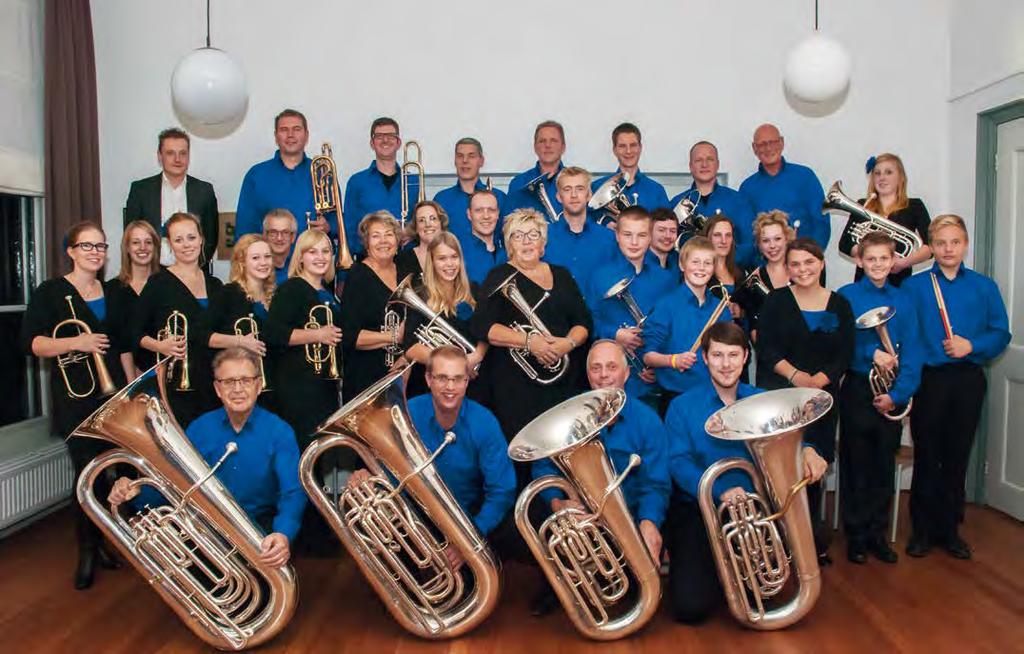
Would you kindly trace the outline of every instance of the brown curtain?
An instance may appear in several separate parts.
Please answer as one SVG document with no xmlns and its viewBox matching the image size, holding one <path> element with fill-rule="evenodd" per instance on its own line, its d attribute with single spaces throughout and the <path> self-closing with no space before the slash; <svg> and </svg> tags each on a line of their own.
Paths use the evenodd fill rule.
<svg viewBox="0 0 1024 654">
<path fill-rule="evenodd" d="M 63 246 L 64 234 L 71 225 L 81 220 L 101 221 L 101 214 L 96 76 L 92 25 L 89 0 L 45 0 L 45 205 L 46 215 L 45 230 L 48 247 L 47 267 L 50 277 L 67 272 L 71 268 Z"/>
</svg>

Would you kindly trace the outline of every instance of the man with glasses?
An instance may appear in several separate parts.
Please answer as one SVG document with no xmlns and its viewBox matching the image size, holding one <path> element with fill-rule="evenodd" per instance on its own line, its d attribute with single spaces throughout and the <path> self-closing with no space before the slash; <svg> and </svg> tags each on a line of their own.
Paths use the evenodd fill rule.
<svg viewBox="0 0 1024 654">
<path fill-rule="evenodd" d="M 562 266 L 568 269 L 575 279 L 580 289 L 589 289 L 589 277 L 597 268 L 618 258 L 619 252 L 614 232 L 587 218 L 587 206 L 591 196 L 591 177 L 589 172 L 579 167 L 566 167 L 557 176 L 557 199 L 563 207 L 562 219 L 549 225 L 547 243 L 543 257 L 548 263 Z"/>
<path fill-rule="evenodd" d="M 386 210 L 396 218 L 400 217 L 402 205 L 400 171 L 397 154 L 402 144 L 398 122 L 390 117 L 379 117 L 371 123 L 369 143 L 375 157 L 367 168 L 352 175 L 347 182 L 343 206 L 346 238 L 352 255 L 362 255 L 364 248 L 358 233 L 359 222 L 367 215 L 376 211 Z M 419 175 L 412 175 L 408 180 L 407 202 L 410 212 L 417 202 L 419 194 Z"/>
<path fill-rule="evenodd" d="M 663 185 L 641 172 L 639 168 L 639 161 L 642 151 L 642 137 L 639 128 L 634 124 L 626 122 L 616 126 L 612 133 L 612 151 L 619 165 L 616 173 L 598 179 L 591 185 L 594 192 L 615 175 L 628 175 L 628 182 L 623 192 L 632 206 L 638 205 L 649 211 L 656 208 L 669 206 L 667 194 Z M 590 211 L 591 217 L 596 220 L 605 211 L 599 209 Z M 613 217 L 610 222 L 615 222 Z"/>
<path fill-rule="evenodd" d="M 449 229 L 460 241 L 464 248 L 472 230 L 468 211 L 471 197 L 477 190 L 488 190 L 486 184 L 480 180 L 480 172 L 485 162 L 481 143 L 473 137 L 465 137 L 458 140 L 455 146 L 454 161 L 457 177 L 457 183 L 435 194 L 434 201 L 441 205 L 449 217 Z M 490 189 L 497 201 L 500 215 L 504 215 L 502 209 L 506 203 L 506 193 L 496 189 Z"/>
<path fill-rule="evenodd" d="M 557 189 L 556 178 L 564 167 L 562 160 L 566 147 L 564 128 L 556 121 L 548 120 L 536 125 L 534 137 L 534 149 L 537 159 L 535 166 L 515 176 L 509 184 L 507 210 L 522 208 L 530 208 L 540 212 L 549 222 L 554 222 L 562 211 L 562 204 L 556 196 Z M 547 200 L 547 205 L 540 199 L 541 189 Z"/>
<path fill-rule="evenodd" d="M 216 476 L 254 523 L 268 533 L 261 542 L 260 561 L 276 568 L 286 565 L 290 557 L 290 546 L 298 532 L 307 500 L 298 478 L 299 452 L 293 429 L 274 414 L 255 404 L 261 390 L 257 355 L 241 348 L 231 348 L 219 352 L 213 359 L 214 389 L 223 406 L 196 419 L 186 428 L 186 435 L 209 466 L 213 466 L 223 455 L 232 442 L 238 447 L 217 470 Z M 135 506 L 156 506 L 166 502 L 153 487 L 132 488 L 128 478 L 121 477 L 114 484 L 107 500 L 115 506 L 136 497 Z"/>
<path fill-rule="evenodd" d="M 788 213 L 790 225 L 797 231 L 797 236 L 807 236 L 813 238 L 823 250 L 827 248 L 831 233 L 829 213 L 823 211 L 824 191 L 815 173 L 808 167 L 786 161 L 782 155 L 785 143 L 777 127 L 765 123 L 755 130 L 752 148 L 760 163 L 757 171 L 746 179 L 738 190 L 749 199 L 755 215 L 776 209 Z"/>
<path fill-rule="evenodd" d="M 297 236 L 297 221 L 290 211 L 278 208 L 267 213 L 263 220 L 263 235 L 267 240 L 270 246 L 275 275 L 275 279 L 278 286 L 288 279 L 288 268 L 292 252 Z"/>
</svg>

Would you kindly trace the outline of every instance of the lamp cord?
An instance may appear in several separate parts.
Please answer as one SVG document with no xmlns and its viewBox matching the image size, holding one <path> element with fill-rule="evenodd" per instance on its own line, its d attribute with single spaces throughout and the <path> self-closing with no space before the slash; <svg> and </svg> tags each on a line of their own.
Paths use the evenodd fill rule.
<svg viewBox="0 0 1024 654">
<path fill-rule="evenodd" d="M 210 29 L 210 0 L 207 0 L 206 5 L 206 48 L 211 48 Z"/>
<path fill-rule="evenodd" d="M 814 15 L 814 26 L 815 32 L 819 31 L 819 0 L 815 0 L 814 7 L 815 8 Z M 210 1 L 208 0 L 208 5 Z"/>
</svg>

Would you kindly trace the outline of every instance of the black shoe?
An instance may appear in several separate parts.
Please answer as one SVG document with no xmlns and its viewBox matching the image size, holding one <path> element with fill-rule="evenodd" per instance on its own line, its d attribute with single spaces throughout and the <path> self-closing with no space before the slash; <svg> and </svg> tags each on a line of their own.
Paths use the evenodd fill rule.
<svg viewBox="0 0 1024 654">
<path fill-rule="evenodd" d="M 114 570 L 122 568 L 122 563 L 118 556 L 105 544 L 101 544 L 98 548 L 97 553 L 98 562 L 103 569 Z"/>
<path fill-rule="evenodd" d="M 860 565 L 867 563 L 868 558 L 866 549 L 864 545 L 859 543 L 850 543 L 847 552 L 847 557 L 850 562 Z"/>
<path fill-rule="evenodd" d="M 907 555 L 916 558 L 921 558 L 925 556 L 931 551 L 932 545 L 928 538 L 914 534 L 911 537 L 905 550 Z"/>
<path fill-rule="evenodd" d="M 530 612 L 533 617 L 542 617 L 551 613 L 554 609 L 557 603 L 557 598 L 554 592 L 548 584 L 544 582 L 544 586 L 535 594 L 530 603 Z"/>
<path fill-rule="evenodd" d="M 888 544 L 883 538 L 878 538 L 868 543 L 867 549 L 874 557 L 883 562 L 888 563 L 896 563 L 898 560 L 898 555 Z"/>
<path fill-rule="evenodd" d="M 954 536 L 947 540 L 943 547 L 949 554 L 955 558 L 963 560 L 968 560 L 972 558 L 972 551 L 968 544 L 963 539 L 958 536 Z"/>
<path fill-rule="evenodd" d="M 818 561 L 819 567 L 827 567 L 833 565 L 833 560 L 828 553 L 819 553 L 818 556 Z"/>
<path fill-rule="evenodd" d="M 94 582 L 95 564 L 98 550 L 94 547 L 80 547 L 78 563 L 74 578 L 74 588 L 77 590 L 84 590 L 90 588 Z"/>
</svg>

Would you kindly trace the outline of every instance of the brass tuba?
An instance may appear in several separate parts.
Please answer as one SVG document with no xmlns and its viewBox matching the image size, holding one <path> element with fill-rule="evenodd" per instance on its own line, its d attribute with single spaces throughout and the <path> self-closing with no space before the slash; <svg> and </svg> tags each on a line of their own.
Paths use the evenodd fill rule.
<svg viewBox="0 0 1024 654">
<path fill-rule="evenodd" d="M 538 333 L 544 336 L 551 336 L 551 332 L 536 313 L 536 309 L 548 298 L 549 292 L 545 293 L 535 306 L 531 307 L 519 290 L 515 283 L 515 277 L 519 274 L 517 270 L 504 280 L 491 292 L 491 296 L 499 292 L 527 319 L 527 324 L 515 323 L 509 327 L 528 335 Z M 519 366 L 530 379 L 541 385 L 550 385 L 562 377 L 569 368 L 569 354 L 564 355 L 558 362 L 551 366 L 538 363 L 543 370 L 547 372 L 549 376 L 544 376 L 531 361 L 533 356 L 527 347 L 510 349 L 510 355 L 515 363 Z"/>
<path fill-rule="evenodd" d="M 525 426 L 509 445 L 508 454 L 516 462 L 531 462 L 551 457 L 565 477 L 551 475 L 535 479 L 519 494 L 514 511 L 517 527 L 546 576 L 575 627 L 585 636 L 598 640 L 610 640 L 624 637 L 642 628 L 656 613 L 661 594 L 659 571 L 642 538 L 619 487 L 633 468 L 640 464 L 640 456 L 633 454 L 626 469 L 616 474 L 597 434 L 621 412 L 627 397 L 622 389 L 603 389 L 586 392 L 549 409 Z M 537 530 L 529 519 L 530 502 L 540 493 L 554 487 L 585 506 L 587 511 L 567 507 L 548 517 Z M 635 582 L 638 591 L 629 593 Z"/>
<path fill-rule="evenodd" d="M 337 345 L 325 345 L 321 343 L 307 343 L 304 347 L 306 362 L 312 365 L 316 375 L 320 375 L 325 364 L 328 365 L 327 380 L 336 380 L 340 378 L 337 356 Z M 310 307 L 308 319 L 303 329 L 314 330 L 333 324 L 333 311 L 327 302 Z M 322 321 L 317 319 L 318 310 L 323 313 Z"/>
<path fill-rule="evenodd" d="M 526 183 L 525 186 L 528 190 L 536 195 L 544 210 L 550 222 L 557 222 L 560 218 L 560 214 L 556 211 L 546 191 L 545 180 L 550 177 L 546 173 L 541 173 L 540 175 Z"/>
<path fill-rule="evenodd" d="M 768 630 L 785 628 L 802 619 L 813 607 L 819 597 L 821 581 L 806 494 L 803 490 L 811 479 L 802 477 L 802 437 L 805 428 L 828 412 L 834 402 L 827 392 L 815 389 L 790 388 L 761 393 L 741 400 L 716 412 L 704 423 L 708 435 L 726 440 L 745 441 L 754 463 L 742 458 L 722 459 L 708 468 L 700 480 L 698 498 L 718 572 L 730 611 L 736 620 L 753 629 Z M 716 504 L 712 488 L 722 474 L 735 469 L 745 471 L 753 481 L 756 491 L 740 502 Z M 786 588 L 792 588 L 785 602 L 773 602 Z M 795 565 L 795 583 L 787 583 L 793 575 Z"/>
<path fill-rule="evenodd" d="M 243 336 L 250 333 L 254 338 L 259 339 L 259 332 L 258 325 L 254 317 L 253 312 L 238 319 L 233 323 L 234 334 L 238 336 Z M 261 383 L 261 393 L 266 392 L 271 390 L 268 385 L 264 365 L 264 357 L 259 357 L 259 363 L 258 370 Z"/>
<path fill-rule="evenodd" d="M 321 512 L 397 622 L 410 633 L 429 639 L 453 638 L 465 634 L 485 620 L 496 606 L 500 591 L 500 570 L 498 561 L 440 477 L 432 462 L 455 437 L 450 431 L 438 449 L 429 455 L 414 428 L 405 406 L 403 375 L 407 366 L 391 372 L 335 412 L 316 430 L 319 437 L 306 449 L 300 461 L 300 479 L 315 506 Z M 337 504 L 333 504 L 314 475 L 318 459 L 333 448 L 349 447 L 362 459 L 373 476 L 363 484 L 343 490 Z M 453 547 L 464 560 L 473 584 L 466 584 L 460 571 L 451 568 L 443 548 Z"/>
<path fill-rule="evenodd" d="M 897 357 L 897 352 L 886 327 L 886 323 L 896 315 L 895 307 L 881 306 L 867 311 L 857 318 L 855 325 L 860 329 L 875 329 L 884 350 L 893 357 Z M 898 375 L 898 366 L 891 369 L 885 369 L 872 362 L 872 368 L 869 372 L 868 379 L 872 393 L 875 397 L 889 393 Z M 888 420 L 899 421 L 908 416 L 913 404 L 912 398 L 907 404 L 904 410 L 896 414 L 888 413 L 883 414 Z"/>
<path fill-rule="evenodd" d="M 606 222 L 614 222 L 620 212 L 630 207 L 638 205 L 638 193 L 632 193 L 632 202 L 626 194 L 625 190 L 631 180 L 628 172 L 623 171 L 611 177 L 600 186 L 593 194 L 588 204 L 589 209 L 602 212 L 595 221 L 603 226 Z"/>
<path fill-rule="evenodd" d="M 322 146 L 322 153 L 311 159 L 310 166 L 315 211 L 318 218 L 323 218 L 327 212 L 335 212 L 337 218 L 338 240 L 338 253 L 336 261 L 336 269 L 349 269 L 354 263 L 347 242 L 342 211 L 342 201 L 339 189 L 337 169 L 332 157 L 332 150 L 330 144 L 325 142 Z"/>
<path fill-rule="evenodd" d="M 868 233 L 875 231 L 880 231 L 891 237 L 896 243 L 895 253 L 900 257 L 906 257 L 922 247 L 923 243 L 917 233 L 900 225 L 893 221 L 876 213 L 870 211 L 844 194 L 840 180 L 836 181 L 829 189 L 826 194 L 823 210 L 834 209 L 849 212 L 855 219 L 849 227 L 846 233 L 854 244 L 859 244 L 862 238 Z M 852 251 L 841 250 L 843 254 L 850 256 Z"/>
<path fill-rule="evenodd" d="M 176 390 L 180 392 L 191 391 L 189 357 L 188 351 L 189 343 L 189 328 L 187 316 L 183 313 L 175 309 L 168 316 L 164 327 L 157 332 L 157 340 L 162 340 L 174 337 L 182 337 L 185 342 L 185 354 L 181 361 L 181 372 L 179 382 Z M 166 377 L 169 382 L 173 377 L 179 359 L 171 358 L 166 367 Z"/>
<path fill-rule="evenodd" d="M 398 304 L 411 308 L 419 313 L 427 319 L 427 323 L 417 328 L 415 335 L 420 343 L 432 350 L 445 345 L 450 345 L 460 348 L 468 355 L 475 351 L 475 346 L 437 312 L 433 311 L 430 307 L 415 291 L 412 286 L 415 275 L 410 274 L 403 279 L 390 296 L 387 305 Z"/>
<path fill-rule="evenodd" d="M 405 233 L 406 221 L 410 211 L 408 193 L 409 177 L 415 174 L 418 178 L 418 195 L 417 202 L 422 202 L 426 199 L 425 188 L 425 173 L 422 164 L 422 157 L 421 148 L 418 142 L 413 139 L 404 144 L 403 151 L 403 162 L 400 168 L 400 187 L 401 199 L 400 220 L 402 232 Z"/>
<path fill-rule="evenodd" d="M 99 384 L 101 397 L 111 396 L 118 391 L 107 368 L 102 354 L 95 352 L 91 354 L 75 351 L 56 356 L 56 362 L 62 376 L 69 398 L 82 399 L 90 396 L 96 390 L 97 380 Z M 55 326 L 51 334 L 51 338 L 62 338 L 59 332 L 66 327 L 76 327 L 79 333 L 92 334 L 91 330 L 87 323 L 77 318 L 72 301 L 72 296 L 68 295 L 64 297 L 67 302 L 71 317 L 60 322 Z M 68 369 L 75 364 L 84 364 L 89 380 L 88 389 L 75 390 L 68 374 Z M 88 360 L 92 357 L 92 363 Z"/>
<path fill-rule="evenodd" d="M 225 650 L 239 650 L 260 645 L 275 636 L 289 623 L 297 603 L 297 585 L 292 567 L 271 568 L 260 562 L 262 532 L 213 475 L 220 464 L 237 448 L 233 442 L 212 469 L 194 448 L 167 408 L 164 361 L 129 384 L 75 429 L 72 436 L 101 439 L 114 443 L 119 449 L 107 451 L 85 466 L 75 489 L 83 510 L 196 636 L 212 647 Z M 131 484 L 152 486 L 169 501 L 170 505 L 146 509 L 128 520 L 94 496 L 94 482 L 112 466 L 123 464 L 134 467 L 142 476 Z"/>
<path fill-rule="evenodd" d="M 629 287 L 634 280 L 636 276 L 621 279 L 610 287 L 604 294 L 604 299 L 617 299 L 623 303 L 635 323 L 631 326 L 642 330 L 648 316 L 643 313 L 629 289 Z M 643 371 L 646 367 L 641 358 L 633 351 L 623 348 L 630 366 L 637 374 Z M 623 323 L 622 327 L 632 327 Z"/>
</svg>

